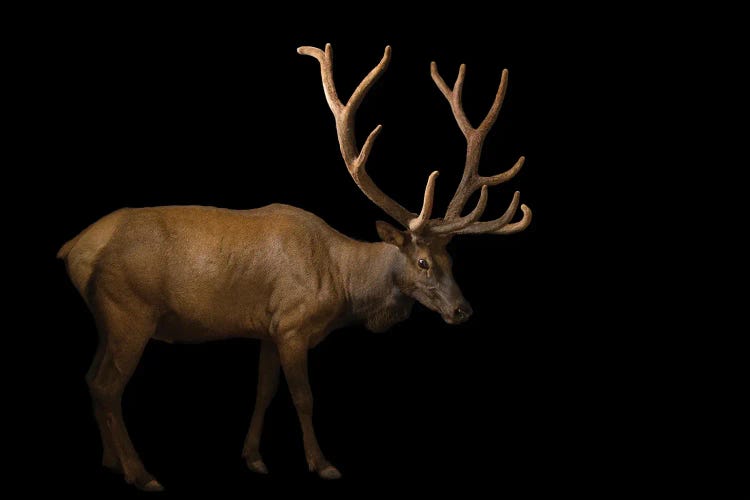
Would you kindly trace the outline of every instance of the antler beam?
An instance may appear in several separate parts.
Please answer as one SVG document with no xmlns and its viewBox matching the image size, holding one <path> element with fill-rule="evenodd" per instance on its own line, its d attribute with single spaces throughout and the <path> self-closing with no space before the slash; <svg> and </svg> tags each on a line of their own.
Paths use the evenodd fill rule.
<svg viewBox="0 0 750 500">
<path fill-rule="evenodd" d="M 355 114 L 365 96 L 387 67 L 390 60 L 391 46 L 386 46 L 382 60 L 359 84 L 345 105 L 341 101 L 337 93 L 333 76 L 333 60 L 331 43 L 325 45 L 325 51 L 311 46 L 304 46 L 297 49 L 298 54 L 311 56 L 318 60 L 321 70 L 321 75 L 325 97 L 334 116 L 341 153 L 350 174 L 361 191 L 373 202 L 401 224 L 413 232 L 418 232 L 425 228 L 431 214 L 434 196 L 434 188 L 437 172 L 432 172 L 425 190 L 423 207 L 419 215 L 409 211 L 382 191 L 368 175 L 365 166 L 375 140 L 383 125 L 378 125 L 369 135 L 360 152 L 357 147 L 355 133 Z"/>
<path fill-rule="evenodd" d="M 493 186 L 506 182 L 515 176 L 524 164 L 525 159 L 522 155 L 514 166 L 505 172 L 488 177 L 479 175 L 478 170 L 484 140 L 497 119 L 507 89 L 508 73 L 507 69 L 503 70 L 500 84 L 492 105 L 485 118 L 476 129 L 472 126 L 465 113 L 462 102 L 462 95 L 466 69 L 465 63 L 461 65 L 453 89 L 448 86 L 438 71 L 436 63 L 431 62 L 431 76 L 436 85 L 449 103 L 455 119 L 467 142 L 466 160 L 462 177 L 458 187 L 448 207 L 443 221 L 436 221 L 430 228 L 431 232 L 439 234 L 476 234 L 481 233 L 506 234 L 521 231 L 527 227 L 531 220 L 531 210 L 525 205 L 521 205 L 523 219 L 517 223 L 508 225 L 518 207 L 519 192 L 515 193 L 513 200 L 503 216 L 493 221 L 477 222 L 484 210 L 487 200 L 487 186 Z M 467 216 L 461 217 L 460 215 L 471 195 L 479 188 L 482 189 L 477 207 Z"/>
</svg>

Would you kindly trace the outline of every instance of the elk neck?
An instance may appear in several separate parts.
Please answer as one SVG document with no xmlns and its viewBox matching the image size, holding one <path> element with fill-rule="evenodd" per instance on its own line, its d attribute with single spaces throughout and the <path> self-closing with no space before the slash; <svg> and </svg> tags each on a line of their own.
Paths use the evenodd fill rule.
<svg viewBox="0 0 750 500">
<path fill-rule="evenodd" d="M 339 271 L 349 310 L 350 323 L 363 323 L 367 329 L 376 332 L 385 331 L 395 324 L 408 318 L 414 303 L 413 299 L 402 293 L 398 285 L 398 280 L 406 260 L 395 246 L 381 242 L 374 243 L 349 240 L 347 245 L 337 248 L 337 258 L 333 260 L 339 264 Z"/>
</svg>

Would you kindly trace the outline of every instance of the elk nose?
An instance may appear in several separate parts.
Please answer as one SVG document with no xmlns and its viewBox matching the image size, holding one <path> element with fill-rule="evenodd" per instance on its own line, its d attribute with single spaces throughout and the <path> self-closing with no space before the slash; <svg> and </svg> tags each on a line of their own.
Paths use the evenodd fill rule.
<svg viewBox="0 0 750 500">
<path fill-rule="evenodd" d="M 457 321 L 462 322 L 467 320 L 471 316 L 473 312 L 471 306 L 466 302 L 462 302 L 454 311 L 454 317 Z"/>
</svg>

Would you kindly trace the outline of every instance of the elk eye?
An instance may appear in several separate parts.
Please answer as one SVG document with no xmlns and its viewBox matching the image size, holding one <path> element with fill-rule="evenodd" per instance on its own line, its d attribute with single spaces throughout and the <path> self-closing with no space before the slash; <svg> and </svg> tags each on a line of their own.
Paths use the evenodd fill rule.
<svg viewBox="0 0 750 500">
<path fill-rule="evenodd" d="M 418 262 L 418 266 L 423 269 L 426 270 L 430 268 L 430 266 L 428 262 L 424 259 L 419 259 Z"/>
</svg>

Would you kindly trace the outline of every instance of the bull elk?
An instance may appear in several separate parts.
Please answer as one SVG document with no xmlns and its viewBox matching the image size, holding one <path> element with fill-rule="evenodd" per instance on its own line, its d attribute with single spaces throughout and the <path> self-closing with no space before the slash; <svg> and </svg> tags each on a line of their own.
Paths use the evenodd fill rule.
<svg viewBox="0 0 750 500">
<path fill-rule="evenodd" d="M 313 399 L 308 381 L 307 351 L 323 340 L 332 330 L 359 323 L 378 333 L 407 318 L 415 301 L 440 314 L 449 325 L 466 321 L 473 312 L 452 276 L 452 262 L 445 246 L 455 234 L 510 234 L 525 230 L 532 219 L 529 207 L 520 205 L 523 215 L 519 221 L 511 222 L 520 204 L 517 191 L 504 214 L 495 220 L 479 222 L 488 200 L 488 187 L 508 181 L 523 167 L 523 156 L 505 173 L 484 177 L 477 172 L 484 139 L 496 120 L 506 91 L 508 72 L 504 70 L 492 107 L 478 127 L 472 126 L 461 105 L 466 65 L 461 65 L 453 88 L 448 86 L 432 62 L 431 77 L 448 102 L 467 144 L 463 176 L 443 218 L 432 218 L 437 170 L 428 177 L 420 213 L 412 213 L 383 192 L 369 177 L 365 165 L 382 126 L 375 127 L 359 150 L 355 140 L 354 119 L 362 100 L 389 64 L 391 49 L 387 46 L 379 64 L 361 81 L 345 105 L 340 99 L 333 81 L 331 45 L 323 50 L 305 45 L 297 53 L 315 58 L 319 63 L 325 97 L 334 117 L 341 154 L 353 181 L 369 199 L 404 227 L 402 231 L 383 221 L 375 223 L 380 242 L 359 242 L 337 232 L 312 213 L 287 205 L 275 204 L 251 210 L 235 210 L 198 206 L 173 206 L 121 209 L 103 217 L 61 247 L 57 256 L 65 261 L 67 273 L 94 316 L 100 343 L 86 377 L 103 446 L 103 465 L 123 474 L 126 481 L 147 492 L 162 490 L 160 483 L 146 471 L 129 437 L 121 412 L 121 396 L 150 338 L 171 342 L 198 342 L 236 337 L 260 339 L 261 343 L 257 399 L 242 454 L 249 468 L 258 473 L 268 473 L 258 448 L 266 410 L 277 388 L 280 370 L 284 371 L 302 429 L 305 453 L 309 469 L 325 479 L 340 478 L 340 472 L 327 461 L 318 444 L 312 424 Z M 475 191 L 481 190 L 476 207 L 463 216 L 464 206 Z"/>
</svg>

